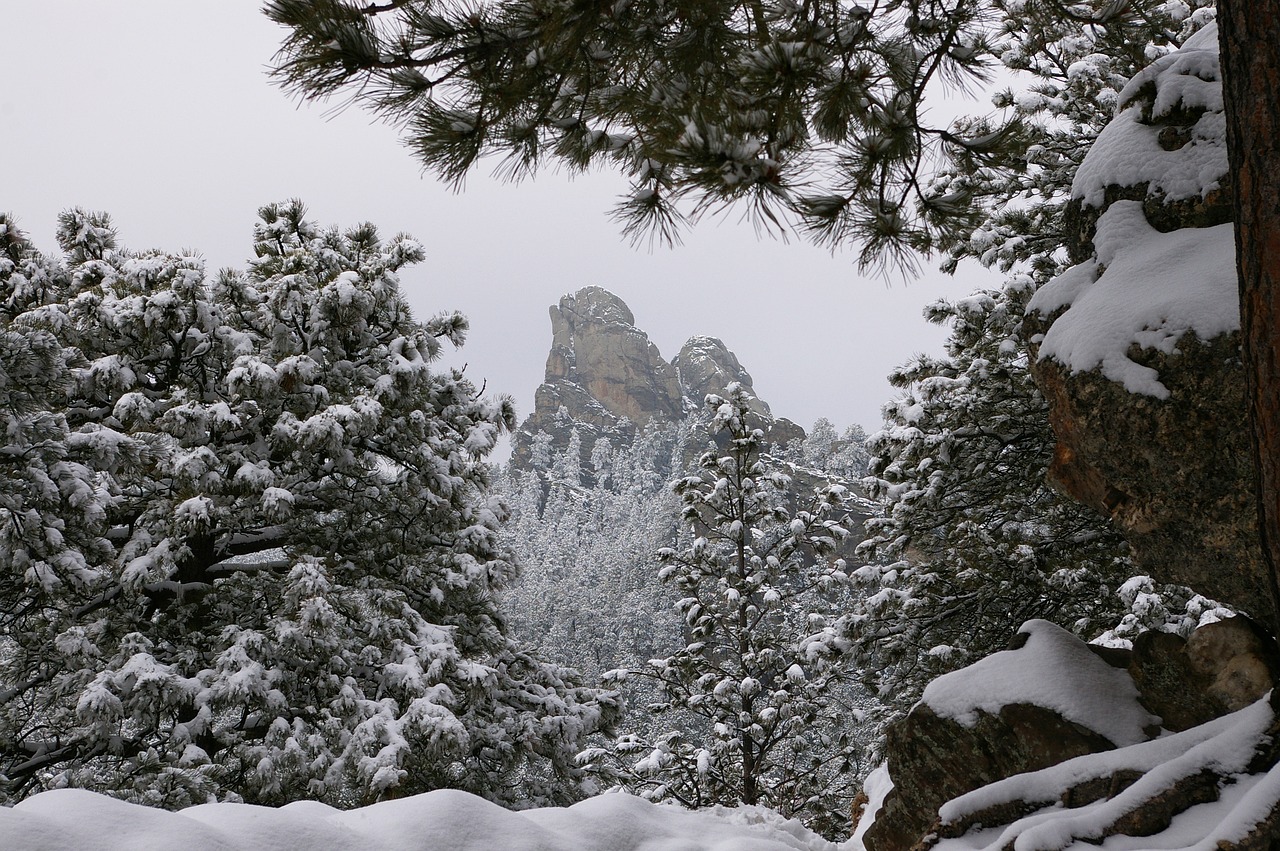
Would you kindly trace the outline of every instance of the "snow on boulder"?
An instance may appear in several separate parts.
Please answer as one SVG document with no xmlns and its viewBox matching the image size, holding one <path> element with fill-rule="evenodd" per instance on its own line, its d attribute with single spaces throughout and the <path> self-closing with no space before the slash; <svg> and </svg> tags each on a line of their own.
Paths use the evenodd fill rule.
<svg viewBox="0 0 1280 851">
<path fill-rule="evenodd" d="M 1166 400 L 1171 395 L 1155 368 L 1135 362 L 1130 350 L 1153 350 L 1172 356 L 1181 337 L 1192 332 L 1204 341 L 1240 329 L 1233 226 L 1229 223 L 1206 228 L 1185 228 L 1162 234 L 1149 224 L 1139 201 L 1117 201 L 1098 219 L 1095 240 L 1097 258 L 1073 267 L 1034 294 L 1028 309 L 1048 316 L 1066 310 L 1050 326 L 1040 342 L 1039 357 L 1055 359 L 1071 372 L 1096 370 L 1131 392 Z"/>
<path fill-rule="evenodd" d="M 1100 133 L 1073 180 L 1072 195 L 1094 209 L 1105 207 L 1108 188 L 1144 186 L 1147 194 L 1159 196 L 1165 201 L 1180 201 L 1204 197 L 1218 189 L 1228 171 L 1223 100 L 1220 78 L 1217 25 L 1210 24 L 1187 40 L 1180 49 L 1159 58 L 1132 78 L 1119 95 L 1116 118 Z"/>
<path fill-rule="evenodd" d="M 853 815 L 854 819 L 854 829 L 849 841 L 843 851 L 865 851 L 864 837 L 878 817 L 885 799 L 893 787 L 887 764 L 882 764 L 870 772 L 864 781 L 860 798 L 855 798 Z"/>
<path fill-rule="evenodd" d="M 40 793 L 0 812 L 0 848 L 30 851 L 123 851 L 180 848 L 184 851 L 339 851 L 447 849 L 451 851 L 836 851 L 836 847 L 796 822 L 760 807 L 723 808 L 693 812 L 671 805 L 652 804 L 627 794 L 605 794 L 569 807 L 510 811 L 462 791 L 442 790 L 345 811 L 312 801 L 300 801 L 277 809 L 241 804 L 206 804 L 175 812 L 152 809 L 82 790 L 68 789 Z"/>
<path fill-rule="evenodd" d="M 1244 372 L 1239 353 L 1239 315 L 1232 210 L 1216 27 L 1211 24 L 1134 76 L 1118 96 L 1116 115 L 1095 141 L 1076 174 L 1065 220 L 1069 235 L 1065 249 L 1076 264 L 1038 290 L 1029 305 L 1023 328 L 1032 345 L 1034 379 L 1046 398 L 1057 443 L 1049 476 L 1060 490 L 1111 518 L 1128 542 L 1138 571 L 1163 583 L 1183 585 L 1265 623 L 1277 617 L 1259 547 L 1249 437 L 1245 421 Z"/>
<path fill-rule="evenodd" d="M 1138 364 L 1128 354 L 1133 347 L 1172 354 L 1177 341 L 1189 331 L 1206 340 L 1239 329 L 1232 227 L 1215 221 L 1222 216 L 1221 189 L 1228 171 L 1216 24 L 1193 35 L 1182 48 L 1160 58 L 1132 78 L 1119 95 L 1117 115 L 1100 134 L 1073 178 L 1072 197 L 1083 210 L 1098 212 L 1093 239 L 1094 257 L 1072 268 L 1042 288 L 1030 301 L 1028 312 L 1056 318 L 1043 335 L 1038 357 L 1053 359 L 1075 372 L 1097 369 L 1132 392 L 1164 399 L 1170 395 L 1152 368 Z M 1148 218 L 1159 219 L 1160 228 L 1153 227 Z"/>
<path fill-rule="evenodd" d="M 1003 779 L 1144 740 L 1158 728 L 1158 720 L 1140 705 L 1136 688 L 1125 670 L 1112 667 L 1075 636 L 1045 620 L 1032 620 L 1023 625 L 1009 648 L 933 681 L 908 716 L 886 729 L 886 751 L 892 786 L 873 824 L 864 832 L 863 843 L 867 851 L 899 851 L 913 846 L 930 832 L 941 807 L 951 799 Z"/>
<path fill-rule="evenodd" d="M 1026 851 L 1175 848 L 1202 851 L 1241 851 L 1273 847 L 1280 830 L 1280 768 L 1276 767 L 1277 716 L 1265 698 L 1244 709 L 1186 731 L 1104 753 L 1083 756 L 1040 771 L 1011 778 L 971 792 L 943 806 L 935 832 L 924 845 L 942 851 L 993 851 L 1010 848 Z"/>
<path fill-rule="evenodd" d="M 1138 702 L 1138 691 L 1127 671 L 1110 666 L 1071 633 L 1045 620 L 1032 620 L 1022 625 L 1014 642 L 1017 648 L 998 652 L 962 669 L 937 678 L 926 687 L 921 701 L 940 717 L 952 719 L 969 728 L 977 725 L 979 713 L 998 714 L 1004 707 L 1014 704 L 1027 704 L 1052 710 L 1069 722 L 1085 727 L 1119 746 L 1147 740 L 1146 729 L 1160 722 Z"/>
</svg>

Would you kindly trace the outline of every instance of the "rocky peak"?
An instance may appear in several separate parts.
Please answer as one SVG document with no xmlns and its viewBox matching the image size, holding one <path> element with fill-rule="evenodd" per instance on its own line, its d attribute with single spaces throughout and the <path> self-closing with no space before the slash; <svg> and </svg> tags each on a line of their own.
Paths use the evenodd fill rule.
<svg viewBox="0 0 1280 851">
<path fill-rule="evenodd" d="M 634 316 L 627 305 L 618 297 L 604 288 L 596 286 L 588 286 L 561 298 L 558 305 L 550 308 L 553 324 L 553 333 L 556 329 L 556 317 L 564 318 L 568 324 L 561 327 L 571 327 L 575 324 L 590 322 L 601 324 L 634 327 Z M 557 334 L 555 339 L 558 343 L 562 338 Z"/>
<path fill-rule="evenodd" d="M 600 427 L 614 426 L 621 417 L 643 426 L 655 418 L 677 419 L 682 414 L 680 389 L 673 370 L 644 332 L 634 326 L 634 315 L 620 298 L 599 287 L 587 287 L 561 298 L 558 304 L 550 308 L 553 340 L 535 413 L 548 409 L 541 397 L 562 397 L 549 411 L 553 413 L 564 403 L 573 417 Z M 581 397 L 584 390 L 590 401 Z"/>
<path fill-rule="evenodd" d="M 729 382 L 739 382 L 752 391 L 752 378 L 721 340 L 703 335 L 690 338 L 673 362 L 667 362 L 645 332 L 635 327 L 633 314 L 621 299 L 599 286 L 590 286 L 566 295 L 550 308 L 552 341 L 543 384 L 536 390 L 534 410 L 521 426 L 514 444 L 513 464 L 526 468 L 530 463 L 533 437 L 540 431 L 551 435 L 553 451 L 567 447 L 571 431 L 576 428 L 585 458 L 597 440 L 606 437 L 616 446 L 631 442 L 637 428 L 656 422 L 677 422 L 690 412 L 701 409 L 705 395 L 721 392 Z M 789 421 L 774 418 L 764 400 L 756 400 L 754 407 L 774 443 L 804 438 L 804 430 Z"/>
<path fill-rule="evenodd" d="M 700 407 L 705 396 L 715 393 L 721 393 L 728 384 L 736 382 L 754 394 L 751 376 L 741 365 L 732 351 L 718 338 L 706 336 L 694 336 L 687 341 L 672 362 L 683 394 L 688 404 Z M 762 400 L 755 398 L 751 406 L 753 411 L 766 417 L 771 417 L 770 407 Z"/>
</svg>

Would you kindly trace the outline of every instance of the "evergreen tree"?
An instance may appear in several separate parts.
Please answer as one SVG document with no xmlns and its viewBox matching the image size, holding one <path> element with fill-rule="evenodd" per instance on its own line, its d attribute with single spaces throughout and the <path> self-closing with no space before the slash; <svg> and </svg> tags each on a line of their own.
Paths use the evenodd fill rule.
<svg viewBox="0 0 1280 851">
<path fill-rule="evenodd" d="M 801 455 L 805 463 L 812 467 L 825 467 L 830 463 L 838 438 L 837 432 L 833 424 L 824 417 L 814 422 L 801 445 Z"/>
<path fill-rule="evenodd" d="M 945 357 L 920 356 L 890 376 L 904 395 L 885 406 L 886 427 L 869 441 L 874 456 L 867 487 L 884 505 L 882 516 L 871 519 L 860 552 L 877 560 L 854 573 L 864 592 L 844 624 L 855 638 L 860 665 L 884 700 L 902 709 L 914 702 L 928 679 L 1005 647 L 1017 628 L 1029 618 L 1046 618 L 1091 637 L 1116 623 L 1128 609 L 1114 592 L 1132 574 L 1125 544 L 1106 519 L 1052 489 L 1045 478 L 1054 445 L 1045 400 L 1032 382 L 1020 330 L 1024 306 L 1035 285 L 1025 276 L 999 290 L 981 292 L 955 303 L 941 302 L 930 307 L 929 320 L 952 327 Z"/>
<path fill-rule="evenodd" d="M 825 242 L 862 244 L 864 264 L 884 253 L 930 246 L 932 229 L 946 224 L 931 211 L 958 201 L 926 197 L 921 175 L 932 158 L 989 156 L 1019 135 L 1016 123 L 970 137 L 929 124 L 922 106 L 926 89 L 984 79 L 991 61 L 996 11 L 990 2 L 955 0 L 878 4 L 797 4 L 780 0 L 712 4 L 700 0 L 614 5 L 507 0 L 482 6 L 414 0 L 377 5 L 344 0 L 271 0 L 265 13 L 289 32 L 277 60 L 277 76 L 288 89 L 314 99 L 344 91 L 406 129 L 406 141 L 425 166 L 456 182 L 487 152 L 505 154 L 508 173 L 519 176 L 551 160 L 577 171 L 607 161 L 629 176 L 633 185 L 616 211 L 629 232 L 674 238 L 684 214 L 678 202 L 687 198 L 693 214 L 734 202 L 746 202 L 760 225 L 775 226 L 789 213 Z"/>
<path fill-rule="evenodd" d="M 484 401 L 458 371 L 432 369 L 443 342 L 462 344 L 467 323 L 455 313 L 416 323 L 398 290 L 396 270 L 423 257 L 422 247 L 403 234 L 384 242 L 370 224 L 344 231 L 316 228 L 292 202 L 261 209 L 250 268 L 208 280 L 197 256 L 123 250 L 106 216 L 73 210 L 59 219 L 64 262 L 43 257 L 7 231 L 0 281 L 5 303 L 2 365 L 12 406 L 5 450 L 34 497 L 20 518 L 9 505 L 4 582 L 23 598 L 4 624 L 0 657 L 0 774 L 8 801 L 53 786 L 83 786 L 156 805 L 179 806 L 218 796 L 275 804 L 307 796 L 345 804 L 440 787 L 463 788 L 499 801 L 565 801 L 577 795 L 573 759 L 582 739 L 610 718 L 611 698 L 579 687 L 574 672 L 546 663 L 512 641 L 492 596 L 517 570 L 497 534 L 506 509 L 490 495 L 483 458 L 512 419 L 509 403 Z"/>
<path fill-rule="evenodd" d="M 706 403 L 713 414 L 708 430 L 718 446 L 700 457 L 696 473 L 676 479 L 673 488 L 683 502 L 682 516 L 694 535 L 685 547 L 660 550 L 661 578 L 674 584 L 681 597 L 677 605 L 686 627 L 685 645 L 674 653 L 619 675 L 653 682 L 661 700 L 651 709 L 670 721 L 667 730 L 653 738 L 632 734 L 583 755 L 602 773 L 653 799 L 673 798 L 693 808 L 713 804 L 763 804 L 832 834 L 840 832 L 858 778 L 855 765 L 859 753 L 848 722 L 859 714 L 846 680 L 846 648 L 832 628 L 847 578 L 834 550 L 847 533 L 840 525 L 845 488 L 833 485 L 818 490 L 810 504 L 794 511 L 787 506 L 790 482 L 784 474 L 767 472 L 760 456 L 763 433 L 750 422 L 750 394 L 734 383 L 723 397 L 709 396 Z"/>
<path fill-rule="evenodd" d="M 1007 272 L 1016 266 L 1041 284 L 1080 258 L 1068 258 L 1062 250 L 1080 239 L 1069 192 L 1075 173 L 1095 138 L 1113 118 L 1120 91 L 1137 72 L 1156 59 L 1178 48 L 1185 40 L 1214 19 L 1213 0 L 1134 0 L 1124 3 L 1063 4 L 1057 0 L 993 0 L 1001 23 L 992 44 L 1002 66 L 1024 83 L 1016 91 L 1008 87 L 993 94 L 993 105 L 1014 115 L 1023 133 L 1020 146 L 1004 157 L 963 156 L 952 159 L 933 177 L 930 195 L 965 200 L 961 207 L 938 211 L 956 223 L 938 243 L 948 254 L 943 268 L 955 272 L 959 261 L 970 258 Z M 985 119 L 962 119 L 956 129 L 963 134 L 978 135 L 994 130 Z"/>
<path fill-rule="evenodd" d="M 865 430 L 859 424 L 852 424 L 847 427 L 834 447 L 835 451 L 828 464 L 828 471 L 838 477 L 850 480 L 857 480 L 866 474 L 870 461 L 870 455 L 866 445 L 868 440 Z"/>
</svg>

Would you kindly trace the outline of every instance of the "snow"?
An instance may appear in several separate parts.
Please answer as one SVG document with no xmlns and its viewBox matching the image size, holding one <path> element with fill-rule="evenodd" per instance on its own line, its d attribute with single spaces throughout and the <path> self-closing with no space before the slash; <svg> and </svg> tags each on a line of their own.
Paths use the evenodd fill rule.
<svg viewBox="0 0 1280 851">
<path fill-rule="evenodd" d="M 1117 117 L 1100 133 L 1078 170 L 1072 185 L 1072 195 L 1089 206 L 1102 207 L 1108 185 L 1135 186 L 1146 183 L 1148 194 L 1175 200 L 1200 197 L 1219 187 L 1219 182 L 1228 172 L 1216 25 L 1207 26 L 1188 40 L 1181 49 L 1158 59 L 1134 77 L 1119 96 Z M 1191 127 L 1188 143 L 1174 150 L 1167 150 L 1158 143 L 1162 125 L 1151 122 L 1179 115 L 1183 109 L 1192 114 L 1203 111 Z M 1143 106 L 1154 89 L 1149 118 L 1143 116 Z"/>
<path fill-rule="evenodd" d="M 181 848 L 185 851 L 228 851 L 250 847 L 262 851 L 348 851 L 447 848 L 451 851 L 785 851 L 837 851 L 837 847 L 799 824 L 760 807 L 716 808 L 693 812 L 671 805 L 652 804 L 626 794 L 610 792 L 567 808 L 545 808 L 513 812 L 462 791 L 441 790 L 343 812 L 312 800 L 296 802 L 277 809 L 230 803 L 206 804 L 175 812 L 147 808 L 76 788 L 44 792 L 0 812 L 0 847 L 46 851 L 136 851 L 140 849 Z"/>
<path fill-rule="evenodd" d="M 1105 663 L 1071 633 L 1045 620 L 1028 620 L 1018 632 L 1029 636 L 1022 648 L 995 653 L 966 668 L 936 678 L 926 687 L 921 700 L 937 714 L 968 726 L 976 725 L 979 712 L 997 715 L 1003 706 L 1020 703 L 1045 707 L 1123 747 L 1148 739 L 1143 729 L 1160 721 L 1140 706 L 1137 690 L 1128 674 Z"/>
<path fill-rule="evenodd" d="M 893 788 L 887 761 L 870 772 L 864 782 L 863 791 L 868 799 L 861 817 L 847 846 L 850 851 L 862 851 L 865 847 L 863 843 L 865 835 L 874 823 L 887 795 Z"/>
<path fill-rule="evenodd" d="M 1165 399 L 1170 395 L 1155 370 L 1132 361 L 1128 354 L 1132 345 L 1172 354 L 1178 341 L 1189 332 L 1205 340 L 1240 329 L 1233 229 L 1231 224 L 1161 233 L 1150 226 L 1138 201 L 1117 201 L 1099 218 L 1095 243 L 1097 258 L 1073 267 L 1041 289 L 1031 300 L 1028 309 L 1048 316 L 1065 307 L 1070 308 L 1055 320 L 1041 341 L 1040 358 L 1052 358 L 1074 372 L 1101 369 L 1103 375 L 1133 392 Z"/>
<path fill-rule="evenodd" d="M 984 787 L 945 804 L 939 812 L 943 822 L 953 822 L 988 809 L 1019 800 L 1045 807 L 1007 826 L 973 830 L 961 838 L 940 841 L 935 851 L 964 851 L 1013 847 L 1020 851 L 1043 849 L 1096 849 L 1099 844 L 1112 851 L 1158 848 L 1176 848 L 1214 851 L 1220 842 L 1237 842 L 1270 812 L 1280 796 L 1280 768 L 1256 777 L 1245 773 L 1274 716 L 1266 697 L 1249 707 L 1186 731 L 1112 751 L 1083 756 L 1040 771 L 1019 775 Z M 1180 780 L 1206 770 L 1234 780 L 1223 785 L 1220 800 L 1187 809 L 1157 836 L 1137 837 L 1114 836 L 1102 839 L 1107 827 L 1144 802 L 1152 800 Z M 1116 796 L 1077 808 L 1063 809 L 1059 803 L 1064 790 L 1096 778 L 1107 777 L 1124 768 L 1144 772 L 1143 776 Z"/>
<path fill-rule="evenodd" d="M 1146 221 L 1140 201 L 1115 201 L 1098 220 L 1095 240 L 1096 258 L 1069 269 L 1044 287 L 1031 301 L 1028 309 L 1049 316 L 1068 308 L 1044 335 L 1039 357 L 1055 359 L 1073 372 L 1096 370 L 1132 392 L 1165 400 L 1170 393 L 1155 371 L 1128 357 L 1132 346 L 1173 354 L 1179 340 L 1190 332 L 1205 340 L 1240 328 L 1232 225 L 1159 232 Z M 1071 195 L 1091 207 L 1104 207 L 1107 187 L 1146 187 L 1146 194 L 1164 202 L 1208 197 L 1228 172 L 1216 25 L 1209 25 L 1187 40 L 1182 48 L 1158 59 L 1134 77 L 1119 94 L 1117 115 L 1100 134 L 1077 171 Z"/>
</svg>

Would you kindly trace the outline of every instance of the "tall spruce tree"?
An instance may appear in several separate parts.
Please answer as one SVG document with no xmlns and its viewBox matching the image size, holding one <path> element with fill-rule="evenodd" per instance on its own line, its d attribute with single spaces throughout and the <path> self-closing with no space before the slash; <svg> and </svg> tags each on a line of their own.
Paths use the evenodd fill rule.
<svg viewBox="0 0 1280 851">
<path fill-rule="evenodd" d="M 706 397 L 712 417 L 707 432 L 717 445 L 700 457 L 696 473 L 678 478 L 672 486 L 683 502 L 682 516 L 693 534 L 686 545 L 659 551 L 660 578 L 675 585 L 686 632 L 684 647 L 617 676 L 651 681 L 660 697 L 651 710 L 672 723 L 654 737 L 625 735 L 612 746 L 583 754 L 603 774 L 652 799 L 675 799 L 692 808 L 714 804 L 763 804 L 833 836 L 846 828 L 844 816 L 858 781 L 858 746 L 849 722 L 858 715 L 857 694 L 847 681 L 846 646 L 832 628 L 848 579 L 834 551 L 847 532 L 841 525 L 846 490 L 837 484 L 821 488 L 808 500 L 791 493 L 788 476 L 768 470 L 761 457 L 763 433 L 752 421 L 750 394 L 734 383 L 723 396 Z"/>
<path fill-rule="evenodd" d="M 457 313 L 415 322 L 397 288 L 397 270 L 424 257 L 421 245 L 402 234 L 384 242 L 370 224 L 345 231 L 317 228 L 292 201 L 261 209 L 249 269 L 207 280 L 199 257 L 122 249 L 106 215 L 71 211 L 60 218 L 61 260 L 39 254 L 5 222 L 0 277 L 5 407 L 4 594 L 14 605 L 0 621 L 0 788 L 8 801 L 54 786 L 82 786 L 156 805 L 181 806 L 216 796 L 274 804 L 306 797 L 347 804 L 440 787 L 462 788 L 501 802 L 570 800 L 577 794 L 574 756 L 582 739 L 610 718 L 611 698 L 578 686 L 575 672 L 542 661 L 511 640 L 493 594 L 517 567 L 497 536 L 506 509 L 490 495 L 483 457 L 513 420 L 508 403 L 483 401 L 459 372 L 432 368 L 444 341 L 461 345 L 467 324 Z"/>
</svg>

